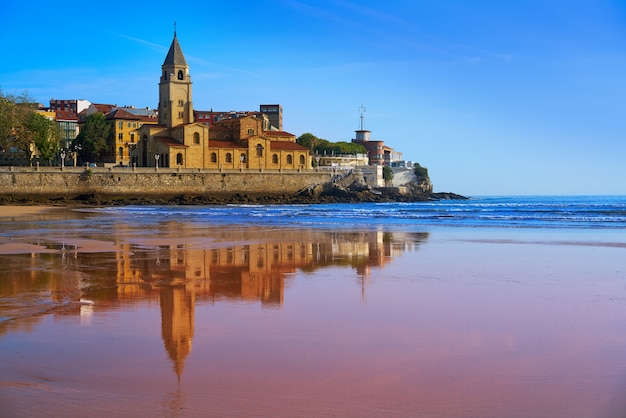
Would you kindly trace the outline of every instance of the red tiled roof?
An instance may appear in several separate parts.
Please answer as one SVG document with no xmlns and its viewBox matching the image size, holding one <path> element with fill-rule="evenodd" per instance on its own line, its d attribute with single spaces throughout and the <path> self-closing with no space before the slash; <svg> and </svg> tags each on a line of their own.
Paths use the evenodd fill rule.
<svg viewBox="0 0 626 418">
<path fill-rule="evenodd" d="M 292 134 L 284 131 L 264 131 L 264 134 L 268 136 L 287 136 L 294 137 L 296 136 Z"/>
<path fill-rule="evenodd" d="M 106 104 L 93 104 L 97 111 L 105 114 L 109 113 L 113 108 L 117 107 L 116 105 Z"/>
<path fill-rule="evenodd" d="M 139 120 L 139 116 L 133 114 L 123 109 L 119 108 L 107 114 L 107 119 L 116 119 L 135 120 Z"/>
<path fill-rule="evenodd" d="M 298 144 L 294 142 L 284 141 L 270 141 L 270 149 L 275 150 L 294 150 L 303 151 L 308 150 L 308 148 Z"/>
<path fill-rule="evenodd" d="M 246 149 L 246 147 L 237 142 L 233 141 L 223 140 L 218 140 L 210 139 L 209 142 L 209 148 L 233 148 Z"/>
<path fill-rule="evenodd" d="M 106 115 L 106 119 L 111 120 L 111 119 L 115 120 L 116 119 L 131 120 L 145 122 L 154 122 L 158 121 L 158 117 L 151 116 L 137 115 L 127 111 L 126 109 L 118 108 Z"/>
<path fill-rule="evenodd" d="M 181 147 L 185 148 L 189 146 L 182 144 L 173 138 L 171 137 L 155 137 L 155 139 L 164 144 L 170 147 Z"/>
<path fill-rule="evenodd" d="M 55 111 L 55 117 L 57 121 L 61 120 L 68 121 L 77 121 L 78 119 L 77 115 L 74 112 L 70 111 Z"/>
</svg>

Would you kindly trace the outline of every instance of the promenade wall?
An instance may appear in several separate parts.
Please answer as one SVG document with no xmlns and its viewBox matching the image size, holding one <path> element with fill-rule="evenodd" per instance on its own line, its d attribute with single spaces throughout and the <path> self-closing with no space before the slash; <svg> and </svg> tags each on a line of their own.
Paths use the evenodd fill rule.
<svg viewBox="0 0 626 418">
<path fill-rule="evenodd" d="M 15 168 L 1 167 L 0 172 L 0 195 L 9 196 L 25 196 L 66 197 L 87 194 L 98 194 L 104 196 L 148 197 L 153 196 L 200 195 L 231 196 L 237 194 L 260 195 L 270 196 L 277 195 L 294 195 L 305 189 L 331 181 L 334 173 L 330 172 L 302 171 L 271 171 L 248 170 L 212 171 L 142 168 L 81 168 L 67 167 L 62 170 L 58 167 L 48 168 L 23 167 Z"/>
</svg>

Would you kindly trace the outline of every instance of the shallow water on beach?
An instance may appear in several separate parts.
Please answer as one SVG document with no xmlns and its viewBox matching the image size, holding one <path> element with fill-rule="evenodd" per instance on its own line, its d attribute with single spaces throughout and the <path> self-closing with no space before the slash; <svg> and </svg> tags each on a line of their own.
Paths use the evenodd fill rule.
<svg viewBox="0 0 626 418">
<path fill-rule="evenodd" d="M 379 221 L 337 224 L 323 221 L 295 224 L 284 219 L 257 222 L 257 208 L 195 207 L 126 207 L 83 211 L 59 210 L 0 221 L 0 417 L 43 416 L 299 416 L 550 417 L 624 417 L 626 410 L 626 236 L 621 228 L 520 228 L 443 226 Z"/>
</svg>

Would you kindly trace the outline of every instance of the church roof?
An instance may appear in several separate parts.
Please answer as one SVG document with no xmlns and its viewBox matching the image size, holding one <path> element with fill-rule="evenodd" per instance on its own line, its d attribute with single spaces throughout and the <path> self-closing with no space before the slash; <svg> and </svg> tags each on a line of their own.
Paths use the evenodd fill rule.
<svg viewBox="0 0 626 418">
<path fill-rule="evenodd" d="M 295 135 L 288 132 L 283 131 L 279 131 L 267 130 L 269 131 L 264 131 L 265 136 L 284 137 L 295 137 Z"/>
<path fill-rule="evenodd" d="M 296 150 L 301 151 L 308 150 L 308 148 L 294 142 L 286 141 L 270 141 L 270 149 L 273 150 Z"/>
<path fill-rule="evenodd" d="M 244 149 L 247 147 L 237 142 L 228 140 L 220 140 L 210 139 L 209 142 L 209 148 L 235 148 Z"/>
<path fill-rule="evenodd" d="M 182 50 L 176 36 L 175 34 L 171 45 L 163 65 L 181 65 L 186 66 L 187 64 L 183 54 Z"/>
<path fill-rule="evenodd" d="M 175 139 L 170 137 L 160 136 L 156 136 L 155 139 L 167 146 L 170 147 L 182 147 L 187 148 L 189 147 L 183 144 L 182 144 Z"/>
</svg>

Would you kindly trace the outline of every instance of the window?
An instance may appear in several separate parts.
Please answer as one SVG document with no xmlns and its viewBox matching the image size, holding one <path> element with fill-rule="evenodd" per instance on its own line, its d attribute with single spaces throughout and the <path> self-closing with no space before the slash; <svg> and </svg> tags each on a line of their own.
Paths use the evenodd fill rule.
<svg viewBox="0 0 626 418">
<path fill-rule="evenodd" d="M 131 128 L 131 122 L 128 122 L 127 127 L 130 128 Z"/>
<path fill-rule="evenodd" d="M 132 127 L 135 128 L 136 128 L 136 124 L 137 126 L 136 122 L 133 122 Z"/>
<path fill-rule="evenodd" d="M 262 157 L 263 155 L 263 148 L 261 144 L 258 144 L 256 147 L 256 153 L 257 157 Z"/>
<path fill-rule="evenodd" d="M 199 133 L 195 132 L 197 133 L 194 133 L 193 138 L 194 144 L 200 144 L 200 137 Z"/>
<path fill-rule="evenodd" d="M 299 163 L 300 165 L 304 165 L 305 163 L 305 159 L 304 155 L 300 155 L 299 159 Z"/>
<path fill-rule="evenodd" d="M 184 104 L 183 100 L 178 100 L 178 106 L 180 107 L 184 106 Z"/>
<path fill-rule="evenodd" d="M 183 165 L 183 157 L 182 153 L 178 153 L 176 157 L 176 161 L 177 165 Z"/>
<path fill-rule="evenodd" d="M 183 116 L 183 112 L 179 112 L 178 115 L 178 117 L 182 119 L 184 115 Z"/>
<path fill-rule="evenodd" d="M 210 156 L 210 160 L 212 163 L 216 163 L 217 161 L 217 156 L 215 152 L 212 152 Z"/>
<path fill-rule="evenodd" d="M 248 128 L 248 135 L 254 135 L 254 129 L 250 128 L 249 130 Z"/>
<path fill-rule="evenodd" d="M 225 159 L 226 163 L 232 163 L 232 154 L 230 153 L 226 153 Z"/>
<path fill-rule="evenodd" d="M 242 153 L 240 156 L 240 161 L 241 163 L 245 163 L 246 161 L 246 155 Z"/>
<path fill-rule="evenodd" d="M 184 75 L 183 70 L 179 70 L 178 73 L 178 80 L 182 80 L 184 79 Z"/>
<path fill-rule="evenodd" d="M 123 147 L 119 147 L 118 152 L 118 154 L 120 158 L 123 157 Z"/>
<path fill-rule="evenodd" d="M 123 141 L 123 133 L 119 133 L 118 136 L 119 141 Z"/>
<path fill-rule="evenodd" d="M 135 142 L 135 135 L 136 134 L 132 133 L 130 135 L 130 142 L 133 143 Z"/>
<path fill-rule="evenodd" d="M 123 122 L 119 122 L 118 125 L 118 129 L 123 129 Z"/>
<path fill-rule="evenodd" d="M 272 157 L 272 163 L 274 164 L 278 164 L 278 156 L 277 154 L 273 154 Z"/>
<path fill-rule="evenodd" d="M 289 164 L 293 164 L 293 159 L 292 155 L 287 155 L 286 160 L 288 165 Z"/>
</svg>

